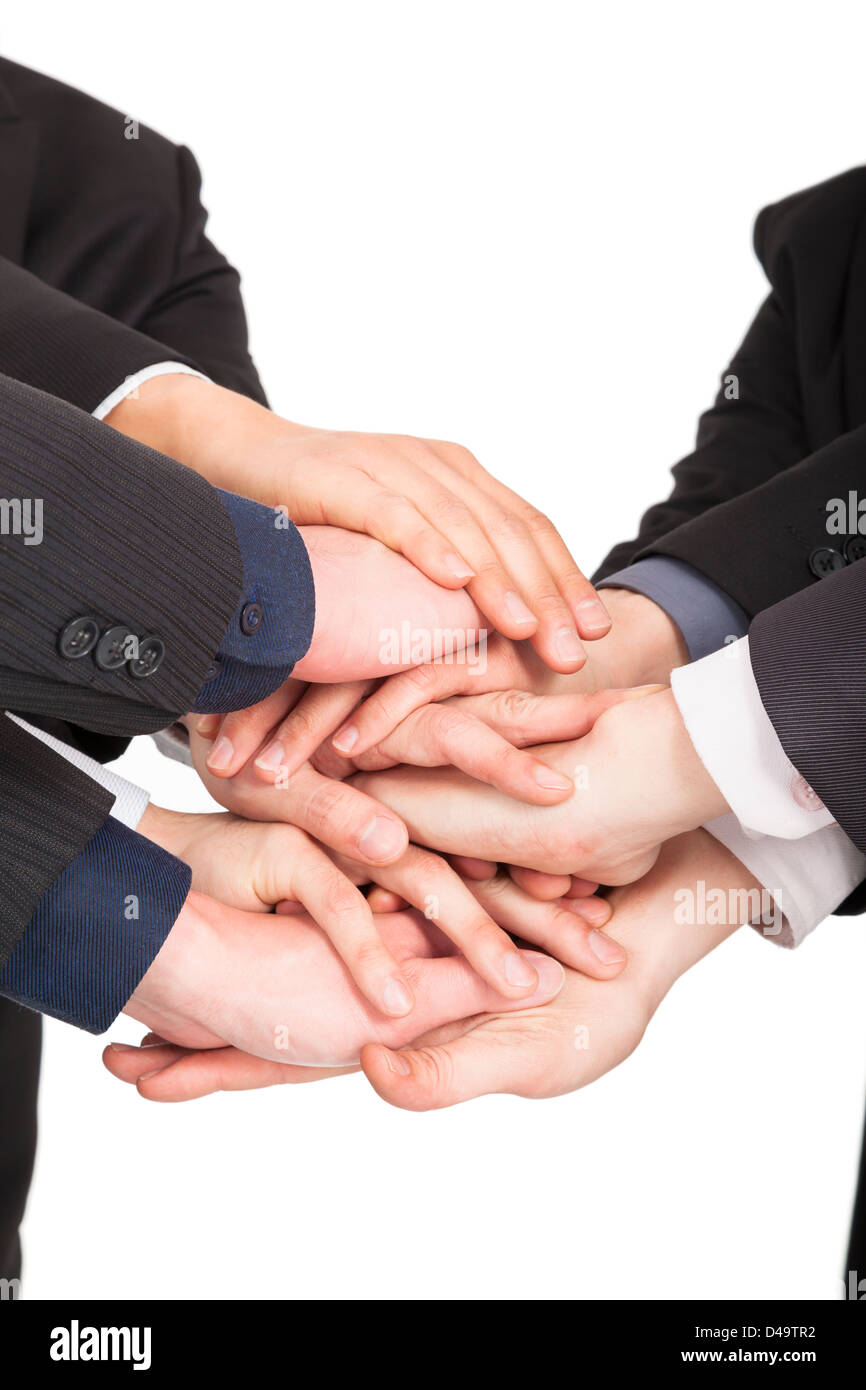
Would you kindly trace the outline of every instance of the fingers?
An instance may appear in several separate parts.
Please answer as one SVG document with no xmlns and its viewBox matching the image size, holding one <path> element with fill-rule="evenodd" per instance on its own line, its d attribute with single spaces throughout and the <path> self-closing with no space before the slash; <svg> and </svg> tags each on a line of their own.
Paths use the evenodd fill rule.
<svg viewBox="0 0 866 1390">
<path fill-rule="evenodd" d="M 538 695 L 518 690 L 506 690 L 476 695 L 468 695 L 452 701 L 452 707 L 483 722 L 515 747 L 572 740 L 588 733 L 602 714 L 614 705 L 657 692 L 665 687 L 647 686 L 621 689 L 605 689 L 597 692 L 560 695 Z"/>
<path fill-rule="evenodd" d="M 531 1009 L 550 1002 L 561 990 L 565 977 L 561 966 L 554 958 L 529 951 L 520 952 L 526 966 L 538 979 L 538 986 L 531 994 L 520 999 L 504 999 L 498 991 L 483 981 L 461 955 L 403 962 L 410 977 L 416 1000 L 415 1008 L 407 1020 L 383 1021 L 377 1030 L 378 1037 L 390 1046 L 403 1046 L 422 1034 L 456 1020 L 473 1017 L 481 1013 Z"/>
<path fill-rule="evenodd" d="M 427 443 L 409 438 L 395 441 L 396 449 L 379 453 L 370 465 L 377 479 L 397 492 L 404 493 L 452 544 L 454 549 L 465 559 L 473 573 L 468 589 L 475 603 L 499 631 L 512 638 L 521 639 L 531 636 L 537 628 L 537 618 L 521 596 L 513 574 L 490 534 L 490 521 L 499 519 L 496 506 L 475 487 L 451 472 Z"/>
<path fill-rule="evenodd" d="M 535 1063 L 525 1040 L 481 1028 L 475 1028 L 446 1044 L 396 1051 L 375 1043 L 361 1050 L 361 1066 L 367 1078 L 380 1097 L 396 1107 L 417 1111 L 441 1109 L 487 1094 L 508 1093 L 527 1094 Z"/>
<path fill-rule="evenodd" d="M 505 931 L 501 930 L 475 892 L 471 891 L 443 859 L 411 844 L 406 853 L 396 865 L 376 871 L 376 877 L 381 886 L 401 896 L 420 911 L 454 943 L 477 972 L 502 998 L 525 1001 L 538 986 L 536 975 Z"/>
<path fill-rule="evenodd" d="M 391 762 L 403 762 L 426 767 L 451 765 L 521 801 L 542 805 L 554 804 L 567 798 L 574 790 L 571 780 L 534 756 L 520 752 L 496 731 L 455 705 L 426 705 L 411 715 L 371 753 L 354 759 L 360 770 L 377 770 Z M 532 742 L 543 741 L 538 737 L 532 737 Z"/>
<path fill-rule="evenodd" d="M 264 1060 L 230 1047 L 194 1052 L 169 1044 L 135 1046 L 113 1043 L 103 1051 L 103 1062 L 109 1072 L 119 1080 L 136 1086 L 141 1097 L 154 1102 L 175 1103 L 199 1098 L 221 1091 L 249 1090 L 284 1084 L 300 1084 L 355 1072 L 356 1067 L 336 1068 L 305 1067 Z"/>
<path fill-rule="evenodd" d="M 412 991 L 405 974 L 383 942 L 369 905 L 363 894 L 349 880 L 322 849 L 308 840 L 290 870 L 294 896 L 324 932 L 346 966 L 359 990 L 372 1006 L 387 1016 L 399 1018 L 409 1014 L 414 1004 Z"/>
<path fill-rule="evenodd" d="M 504 512 L 516 516 L 525 525 L 562 596 L 568 605 L 576 621 L 579 634 L 587 640 L 594 640 L 605 635 L 611 627 L 611 619 L 593 586 L 576 564 L 555 526 L 550 520 L 486 470 L 467 449 L 451 444 L 438 444 L 438 451 L 443 453 L 452 469 L 475 484 L 501 506 Z"/>
<path fill-rule="evenodd" d="M 267 740 L 254 759 L 255 774 L 265 782 L 271 783 L 294 774 L 359 704 L 374 683 L 369 680 L 328 685 L 311 685 L 282 722 L 268 726 L 261 737 L 267 736 Z"/>
<path fill-rule="evenodd" d="M 207 769 L 215 776 L 225 778 L 233 776 L 241 770 L 277 722 L 290 710 L 304 692 L 303 683 L 290 680 L 255 706 L 224 715 L 216 729 L 211 722 L 214 716 L 200 716 L 195 731 L 204 737 L 209 735 L 202 731 L 212 729 L 213 745 L 207 757 Z"/>
<path fill-rule="evenodd" d="M 274 797 L 273 819 L 289 819 L 324 844 L 349 857 L 370 865 L 391 864 L 404 853 L 408 844 L 408 833 L 401 819 L 377 801 L 349 785 L 324 776 L 305 766 L 282 788 L 273 788 L 270 794 Z"/>
<path fill-rule="evenodd" d="M 592 978 L 606 980 L 620 974 L 626 963 L 626 953 L 620 944 L 599 929 L 612 917 L 612 909 L 606 901 L 599 899 L 545 901 L 527 896 L 507 874 L 502 873 L 487 881 L 475 881 L 470 885 L 472 893 L 500 926 L 550 953 L 565 964 Z"/>
<path fill-rule="evenodd" d="M 554 901 L 564 897 L 571 887 L 572 880 L 569 875 L 550 874 L 511 865 L 509 872 L 514 882 L 531 897 L 543 901 Z"/>
<path fill-rule="evenodd" d="M 393 486 L 376 479 L 359 467 L 317 462 L 308 479 L 308 509 L 303 514 L 313 520 L 323 519 L 323 498 L 327 498 L 327 524 L 371 535 L 392 550 L 403 555 L 432 580 L 450 589 L 461 588 L 473 577 L 473 566 L 461 551 L 458 540 L 436 525 L 433 519 L 415 504 L 406 488 L 404 473 L 393 475 Z"/>
</svg>

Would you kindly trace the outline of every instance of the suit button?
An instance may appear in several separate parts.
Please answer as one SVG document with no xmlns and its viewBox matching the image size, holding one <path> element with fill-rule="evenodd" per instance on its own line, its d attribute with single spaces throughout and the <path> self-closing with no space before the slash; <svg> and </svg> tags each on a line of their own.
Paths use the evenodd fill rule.
<svg viewBox="0 0 866 1390">
<path fill-rule="evenodd" d="M 165 655 L 165 643 L 159 638 L 153 635 L 142 638 L 139 644 L 139 657 L 130 660 L 128 664 L 129 675 L 137 679 L 144 679 L 153 675 L 158 670 L 162 663 Z"/>
<path fill-rule="evenodd" d="M 99 639 L 100 627 L 97 619 L 86 615 L 75 619 L 65 626 L 59 636 L 58 646 L 61 656 L 68 660 L 75 660 L 87 656 L 96 646 Z"/>
<path fill-rule="evenodd" d="M 846 560 L 851 564 L 861 559 L 866 558 L 866 536 L 858 536 L 851 536 L 846 543 L 844 552 Z"/>
<path fill-rule="evenodd" d="M 814 549 L 808 560 L 810 572 L 817 578 L 823 578 L 831 573 L 844 567 L 846 562 L 842 554 L 835 549 L 827 547 Z"/>
<path fill-rule="evenodd" d="M 240 623 L 241 629 L 245 635 L 253 635 L 260 630 L 263 619 L 263 610 L 260 604 L 252 602 L 246 604 L 241 612 Z"/>
<path fill-rule="evenodd" d="M 100 639 L 95 652 L 94 659 L 97 666 L 104 671 L 116 670 L 123 666 L 127 660 L 126 644 L 133 635 L 125 625 L 118 625 L 107 630 Z"/>
</svg>

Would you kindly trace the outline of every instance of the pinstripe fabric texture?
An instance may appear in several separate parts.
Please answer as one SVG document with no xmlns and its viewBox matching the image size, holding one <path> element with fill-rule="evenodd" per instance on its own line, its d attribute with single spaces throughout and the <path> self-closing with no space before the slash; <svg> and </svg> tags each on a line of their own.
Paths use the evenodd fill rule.
<svg viewBox="0 0 866 1390">
<path fill-rule="evenodd" d="M 78 856 L 110 812 L 114 796 L 43 743 L 0 714 L 0 931 L 0 964 L 6 960 L 28 920 L 32 917 L 44 892 L 70 862 Z"/>
<path fill-rule="evenodd" d="M 824 801 L 854 844 L 866 852 L 866 560 L 860 560 L 761 614 L 752 623 L 749 643 L 754 674 L 763 702 L 788 757 Z"/>
<path fill-rule="evenodd" d="M 2 376 L 0 380 L 0 489 L 5 498 L 42 499 L 42 544 L 26 545 L 22 536 L 4 535 L 0 562 L 0 706 L 26 712 L 35 688 L 43 687 L 35 712 L 60 715 L 102 733 L 150 732 L 191 707 L 235 609 L 243 578 L 242 563 L 232 523 L 215 489 L 195 473 L 46 394 Z M 58 652 L 58 635 L 69 621 L 90 613 L 107 626 L 124 623 L 136 635 L 158 634 L 166 644 L 166 658 L 151 679 L 135 680 L 125 667 L 104 672 L 90 659 L 65 661 Z M 133 706 L 136 717 L 125 726 L 101 696 Z M 73 687 L 79 699 L 74 713 L 62 687 Z"/>
<path fill-rule="evenodd" d="M 191 869 L 156 845 L 110 817 L 42 898 L 24 934 L 0 973 L 0 994 L 27 1007 L 96 1033 L 105 1031 L 120 1012 L 150 966 L 180 912 L 191 883 Z"/>
</svg>

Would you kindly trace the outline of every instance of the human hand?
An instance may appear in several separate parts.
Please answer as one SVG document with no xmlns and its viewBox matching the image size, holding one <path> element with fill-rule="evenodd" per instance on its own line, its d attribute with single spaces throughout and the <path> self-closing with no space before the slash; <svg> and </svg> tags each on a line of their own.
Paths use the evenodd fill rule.
<svg viewBox="0 0 866 1390">
<path fill-rule="evenodd" d="M 362 1044 L 375 1039 L 398 1047 L 423 1030 L 510 1004 L 489 988 L 439 932 L 416 913 L 400 913 L 379 922 L 388 946 L 410 980 L 416 1003 L 408 1019 L 389 1019 L 367 1006 L 335 952 L 311 918 L 251 915 L 192 892 L 165 943 L 123 1011 L 170 1044 L 196 1050 L 232 1046 L 270 1063 L 339 1068 L 356 1064 Z M 522 1008 L 550 1001 L 562 984 L 562 966 L 545 955 L 525 951 L 522 956 L 534 970 L 539 985 L 532 995 L 514 1003 Z"/>
<path fill-rule="evenodd" d="M 382 942 L 367 903 L 354 884 L 371 880 L 435 921 L 490 986 L 509 999 L 526 998 L 538 983 L 502 926 L 511 931 L 511 919 L 500 921 L 443 859 L 416 845 L 405 845 L 395 862 L 370 868 L 357 863 L 357 853 L 329 855 L 296 825 L 259 823 L 302 812 L 331 844 L 338 839 L 334 823 L 341 825 L 341 795 L 349 796 L 349 815 L 354 814 L 353 797 L 367 804 L 368 798 L 307 768 L 297 774 L 303 790 L 264 786 L 245 772 L 230 783 L 216 783 L 220 792 L 229 786 L 237 797 L 234 807 L 244 819 L 214 815 L 191 817 L 154 810 L 154 828 L 145 819 L 141 829 L 194 867 L 194 886 L 233 905 L 262 910 L 287 898 L 302 902 L 327 933 L 369 1002 L 393 1016 L 403 1016 L 412 1006 L 411 986 Z M 577 921 L 562 916 L 558 925 L 571 927 L 571 932 L 556 931 L 552 915 L 527 920 L 522 935 L 579 968 L 598 974 L 609 972 L 588 940 L 589 929 L 603 925 L 611 914 L 601 899 L 582 900 Z M 192 736 L 193 759 L 201 770 L 202 741 Z M 326 790 L 304 792 L 305 772 Z M 329 802 L 313 811 L 316 796 L 326 796 L 334 789 Z"/>
<path fill-rule="evenodd" d="M 577 671 L 586 657 L 578 635 L 592 641 L 606 633 L 611 623 L 590 582 L 583 576 L 551 522 L 485 470 L 467 449 L 452 443 L 405 436 L 316 429 L 291 423 L 244 397 L 188 375 L 154 377 L 105 417 L 111 426 L 181 461 L 216 485 L 274 507 L 284 507 L 297 525 L 324 523 L 371 535 L 404 556 L 435 582 L 448 588 L 468 587 L 469 594 L 494 627 L 511 638 L 529 638 L 545 662 L 558 671 Z"/>
<path fill-rule="evenodd" d="M 578 785 L 572 797 L 557 806 L 537 807 L 515 802 L 489 787 L 451 770 L 420 771 L 405 765 L 387 772 L 359 774 L 353 784 L 395 809 L 408 825 L 411 837 L 441 851 L 509 863 L 553 874 L 575 874 L 612 885 L 632 882 L 650 869 L 663 842 L 730 809 L 691 744 L 670 689 L 659 693 L 621 692 L 631 696 L 603 711 L 586 737 L 533 750 L 558 770 L 571 772 Z"/>
<path fill-rule="evenodd" d="M 745 923 L 759 915 L 760 885 L 733 855 L 702 829 L 668 842 L 652 871 L 640 881 L 612 892 L 617 939 L 628 952 L 628 967 L 614 980 L 603 984 L 567 969 L 563 991 L 546 1007 L 509 1015 L 499 1014 L 446 1028 L 397 1053 L 374 1043 L 361 1050 L 362 1068 L 381 1098 L 398 1107 L 421 1111 L 447 1107 L 485 1094 L 504 1093 L 536 1099 L 562 1095 L 591 1083 L 626 1059 L 640 1042 L 651 1018 L 673 982 Z M 700 900 L 700 883 L 713 900 L 728 903 L 727 921 L 715 924 L 677 921 L 675 909 L 685 891 Z"/>
<path fill-rule="evenodd" d="M 317 1079 L 324 1075 L 342 1074 L 345 1068 L 322 1070 L 254 1056 L 235 1047 L 203 1049 L 179 1046 L 157 1033 L 146 1036 L 139 1047 L 114 1045 L 107 1048 L 103 1058 L 109 1070 L 121 1080 L 137 1084 L 144 1098 L 163 1101 L 189 1100 L 219 1090 L 241 1090 Z M 598 979 L 611 980 L 625 965 L 625 953 L 612 938 L 579 918 L 585 905 L 531 902 L 505 875 L 495 875 L 473 885 L 480 902 L 511 930 L 526 932 L 550 943 L 551 949 L 572 954 L 575 942 Z M 440 950 L 447 953 L 454 949 L 434 926 L 413 914 L 386 912 L 377 916 L 389 949 L 397 953 L 410 949 L 423 959 Z M 603 922 L 611 908 L 597 900 Z M 412 1018 L 403 1021 L 411 1032 Z M 527 1007 L 518 1000 L 513 1007 Z"/>
<path fill-rule="evenodd" d="M 367 688 L 358 694 L 357 706 L 331 741 L 336 751 L 355 758 L 378 746 L 413 711 L 458 695 L 474 696 L 499 691 L 520 691 L 540 695 L 592 694 L 608 688 L 638 687 L 669 682 L 671 671 L 688 660 L 688 653 L 678 627 L 660 607 L 647 597 L 625 590 L 605 590 L 606 600 L 614 620 L 611 631 L 593 646 L 590 660 L 577 674 L 561 675 L 546 669 L 528 642 L 514 642 L 494 633 L 487 643 L 484 666 L 441 662 L 418 666 L 384 680 L 372 694 Z M 303 713 L 308 728 L 293 727 L 293 757 L 310 756 L 312 738 L 326 738 L 333 709 L 324 716 L 325 695 L 316 693 L 306 698 Z M 341 708 L 352 698 L 347 690 Z"/>
</svg>

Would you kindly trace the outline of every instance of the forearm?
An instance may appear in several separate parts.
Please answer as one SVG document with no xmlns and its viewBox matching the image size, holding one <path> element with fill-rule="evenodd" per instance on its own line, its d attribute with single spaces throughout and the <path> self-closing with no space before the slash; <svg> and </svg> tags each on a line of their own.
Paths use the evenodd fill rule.
<svg viewBox="0 0 866 1390">
<path fill-rule="evenodd" d="M 167 375 L 147 381 L 136 393 L 125 398 L 108 415 L 105 421 L 120 432 L 170 456 L 207 479 L 211 484 L 277 507 L 283 503 L 276 463 L 271 471 L 261 450 L 278 437 L 288 437 L 302 430 L 251 399 L 201 379 L 183 375 Z M 255 457 L 255 468 L 245 461 Z"/>
<path fill-rule="evenodd" d="M 613 890 L 609 899 L 615 911 L 609 931 L 625 948 L 629 959 L 622 978 L 633 980 L 645 1000 L 651 1014 L 677 979 L 760 913 L 761 885 L 736 857 L 702 828 L 667 842 L 653 870 L 638 882 Z"/>
</svg>

